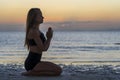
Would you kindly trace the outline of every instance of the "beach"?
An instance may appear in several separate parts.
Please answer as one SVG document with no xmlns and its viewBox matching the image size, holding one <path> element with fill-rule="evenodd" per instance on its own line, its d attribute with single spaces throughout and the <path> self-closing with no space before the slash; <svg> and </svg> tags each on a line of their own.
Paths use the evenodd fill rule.
<svg viewBox="0 0 120 80">
<path fill-rule="evenodd" d="M 119 80 L 120 78 L 120 65 L 98 65 L 100 66 L 96 65 L 64 65 L 60 64 L 60 65 L 63 69 L 63 71 L 61 75 L 56 77 L 40 76 L 39 77 L 35 76 L 22 76 L 21 73 L 25 71 L 25 70 L 22 65 L 14 65 L 16 64 L 12 65 L 9 64 L 5 65 L 0 65 L 0 80 L 9 80 L 7 79 L 12 80 Z"/>
<path fill-rule="evenodd" d="M 120 80 L 120 0 L 0 0 L 0 11 L 1 9 L 0 16 L 0 80 Z M 59 75 L 61 76 L 24 76 L 29 75 L 32 69 L 38 73 L 34 74 L 34 71 L 31 75 Z M 62 67 L 62 73 L 60 72 Z M 27 73 L 28 70 L 28 74 Z"/>
<path fill-rule="evenodd" d="M 24 62 L 28 54 L 28 53 L 27 49 L 23 46 L 24 44 L 25 32 L 0 32 L 0 38 L 1 36 L 0 43 L 0 80 L 120 80 L 120 53 L 120 44 L 119 46 L 120 40 L 120 35 L 119 37 L 120 32 L 116 31 L 97 31 L 93 32 L 85 31 L 87 32 L 71 31 L 57 31 L 59 32 L 54 32 L 54 35 L 49 49 L 47 52 L 43 52 L 42 59 L 42 61 L 49 61 L 57 64 L 60 65 L 63 70 L 62 74 L 60 76 L 54 77 L 49 77 L 45 76 L 35 77 L 31 76 L 31 77 L 26 76 L 22 76 L 21 73 L 26 71 L 24 68 Z"/>
</svg>

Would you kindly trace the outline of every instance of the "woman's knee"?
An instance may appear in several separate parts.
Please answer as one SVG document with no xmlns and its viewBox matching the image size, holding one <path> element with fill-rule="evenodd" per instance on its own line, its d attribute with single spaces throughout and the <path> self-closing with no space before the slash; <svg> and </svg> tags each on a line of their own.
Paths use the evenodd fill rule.
<svg viewBox="0 0 120 80">
<path fill-rule="evenodd" d="M 62 71 L 63 70 L 57 70 L 56 73 L 57 76 L 61 75 Z"/>
<path fill-rule="evenodd" d="M 56 71 L 56 75 L 60 75 L 62 72 L 62 68 L 60 67 L 58 67 Z"/>
<path fill-rule="evenodd" d="M 47 62 L 52 65 L 50 66 L 55 70 L 58 75 L 60 75 L 62 72 L 62 68 L 58 65 L 51 62 Z"/>
</svg>

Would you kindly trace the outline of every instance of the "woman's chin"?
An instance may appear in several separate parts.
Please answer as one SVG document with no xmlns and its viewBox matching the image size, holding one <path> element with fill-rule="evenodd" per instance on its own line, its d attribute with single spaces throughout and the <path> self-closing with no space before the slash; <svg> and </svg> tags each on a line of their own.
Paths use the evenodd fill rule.
<svg viewBox="0 0 120 80">
<path fill-rule="evenodd" d="M 40 22 L 38 23 L 40 24 L 44 23 L 42 22 L 44 21 Z"/>
<path fill-rule="evenodd" d="M 42 22 L 44 21 L 40 22 L 40 23 L 44 23 Z"/>
</svg>

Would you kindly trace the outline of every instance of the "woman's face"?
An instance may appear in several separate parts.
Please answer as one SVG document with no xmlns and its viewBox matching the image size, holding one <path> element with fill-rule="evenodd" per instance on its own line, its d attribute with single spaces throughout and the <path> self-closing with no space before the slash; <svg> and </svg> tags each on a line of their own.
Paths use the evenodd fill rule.
<svg viewBox="0 0 120 80">
<path fill-rule="evenodd" d="M 39 11 L 38 10 L 36 18 L 36 22 L 40 24 L 40 23 L 44 23 L 43 22 L 44 17 L 43 17 L 41 12 Z"/>
</svg>

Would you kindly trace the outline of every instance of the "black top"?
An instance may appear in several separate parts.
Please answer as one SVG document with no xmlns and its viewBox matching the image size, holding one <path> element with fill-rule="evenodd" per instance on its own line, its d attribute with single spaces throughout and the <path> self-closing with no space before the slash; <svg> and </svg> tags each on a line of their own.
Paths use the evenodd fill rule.
<svg viewBox="0 0 120 80">
<path fill-rule="evenodd" d="M 32 46 L 36 46 L 37 45 L 35 41 L 33 40 L 35 39 L 29 39 L 29 45 Z M 43 33 L 41 31 L 40 33 L 40 37 L 43 43 L 46 41 L 46 38 L 45 38 Z"/>
</svg>

